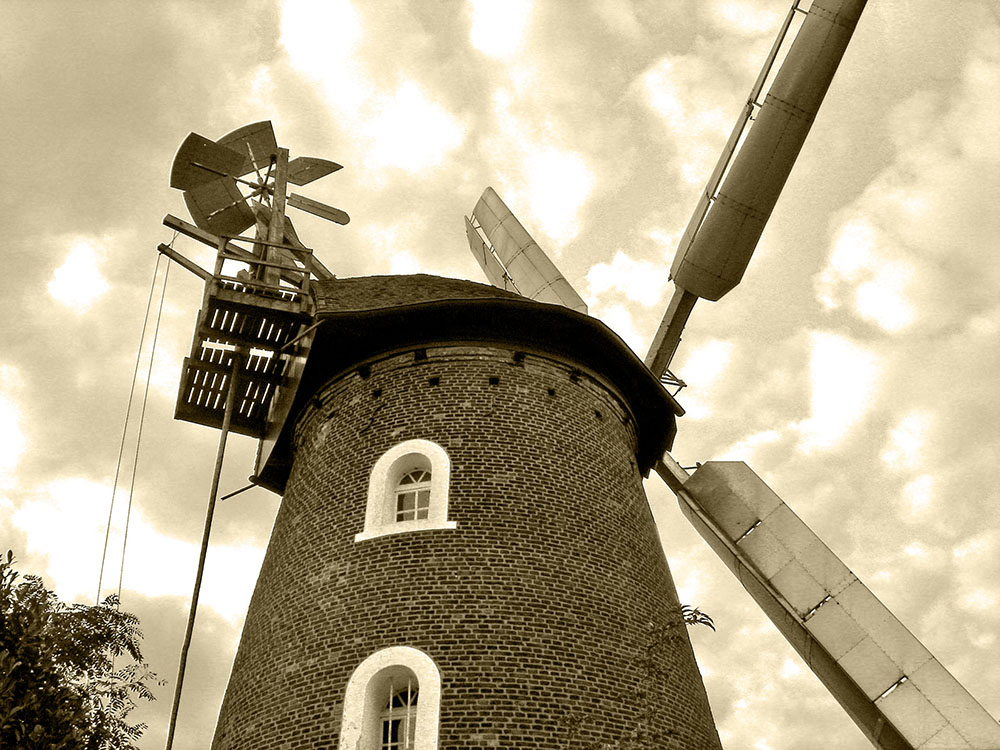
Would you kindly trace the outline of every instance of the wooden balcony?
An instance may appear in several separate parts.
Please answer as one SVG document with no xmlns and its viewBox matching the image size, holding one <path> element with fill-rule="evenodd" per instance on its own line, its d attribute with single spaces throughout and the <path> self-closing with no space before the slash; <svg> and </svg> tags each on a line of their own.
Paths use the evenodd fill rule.
<svg viewBox="0 0 1000 750">
<path fill-rule="evenodd" d="M 306 249 L 277 245 L 288 251 L 280 261 L 264 261 L 233 250 L 228 240 L 241 240 L 261 246 L 270 244 L 246 238 L 221 238 L 215 272 L 206 282 L 203 303 L 198 315 L 190 356 L 185 358 L 174 418 L 216 428 L 222 427 L 227 392 L 236 362 L 235 377 L 236 398 L 231 423 L 232 431 L 259 438 L 267 432 L 267 416 L 277 388 L 289 384 L 286 377 L 292 348 L 302 329 L 313 321 L 313 303 L 309 289 L 311 253 Z M 233 266 L 241 267 L 233 276 Z"/>
</svg>

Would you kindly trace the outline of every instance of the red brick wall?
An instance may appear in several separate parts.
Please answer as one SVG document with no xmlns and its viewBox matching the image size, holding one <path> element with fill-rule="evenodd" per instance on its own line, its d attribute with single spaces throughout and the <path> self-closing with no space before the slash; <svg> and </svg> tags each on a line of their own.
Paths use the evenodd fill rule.
<svg viewBox="0 0 1000 750">
<path fill-rule="evenodd" d="M 625 408 L 609 388 L 568 364 L 530 354 L 518 365 L 509 350 L 441 346 L 419 361 L 411 351 L 373 363 L 366 379 L 355 370 L 329 382 L 297 425 L 295 462 L 253 598 L 212 748 L 336 748 L 344 690 L 354 668 L 376 649 L 407 644 L 429 654 L 442 676 L 440 748 L 560 748 L 568 730 L 558 721 L 570 711 L 584 715 L 580 742 L 611 741 L 633 727 L 640 707 L 627 693 L 640 679 L 632 660 L 651 626 L 668 625 L 678 603 L 634 462 L 635 434 Z M 354 535 L 363 529 L 369 473 L 377 458 L 395 444 L 414 437 L 435 441 L 448 452 L 452 465 L 448 516 L 459 528 L 392 535 L 355 544 Z M 663 708 L 656 721 L 678 733 L 675 748 L 720 747 L 684 627 L 677 627 L 680 638 L 663 649 Z"/>
</svg>

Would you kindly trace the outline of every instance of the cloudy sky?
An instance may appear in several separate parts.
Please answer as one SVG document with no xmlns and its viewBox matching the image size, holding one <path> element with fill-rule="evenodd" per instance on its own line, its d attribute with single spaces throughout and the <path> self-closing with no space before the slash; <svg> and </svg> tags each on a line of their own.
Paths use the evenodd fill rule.
<svg viewBox="0 0 1000 750">
<path fill-rule="evenodd" d="M 181 195 L 167 186 L 173 153 L 190 130 L 214 139 L 245 123 L 269 118 L 292 155 L 322 155 L 346 166 L 302 192 L 350 212 L 353 221 L 343 229 L 302 214 L 294 217 L 299 234 L 338 276 L 421 272 L 483 280 L 466 246 L 462 220 L 486 185 L 493 185 L 599 316 L 643 356 L 668 297 L 667 268 L 682 230 L 789 4 L 786 0 L 452 0 L 180 2 L 6 2 L 0 32 L 0 142 L 6 155 L 0 190 L 7 232 L 0 297 L 0 541 L 68 600 L 94 601 L 126 405 L 159 243 L 170 241 L 163 214 L 186 216 Z M 742 285 L 721 301 L 697 306 L 673 369 L 689 383 L 675 454 L 683 465 L 718 458 L 747 460 L 994 715 L 1000 715 L 1000 468 L 998 204 L 1000 200 L 1000 15 L 993 0 L 872 0 Z M 201 292 L 199 279 L 175 266 L 169 275 L 152 369 L 148 328 L 113 515 L 103 594 L 116 591 L 144 375 L 151 372 L 132 498 L 122 606 L 142 616 L 151 666 L 171 683 L 141 716 L 151 724 L 141 747 L 162 748 L 218 432 L 171 419 L 181 360 L 187 351 Z M 698 629 L 694 642 L 724 743 L 731 749 L 784 750 L 866 748 L 866 741 L 681 516 L 671 495 L 654 476 L 646 485 L 682 599 L 712 614 L 719 632 Z M 278 498 L 257 488 L 219 505 L 176 746 L 207 747 Z M 236 436 L 227 457 L 222 491 L 239 489 L 251 470 L 254 444 Z M 180 237 L 176 249 L 209 266 L 208 249 Z"/>
</svg>

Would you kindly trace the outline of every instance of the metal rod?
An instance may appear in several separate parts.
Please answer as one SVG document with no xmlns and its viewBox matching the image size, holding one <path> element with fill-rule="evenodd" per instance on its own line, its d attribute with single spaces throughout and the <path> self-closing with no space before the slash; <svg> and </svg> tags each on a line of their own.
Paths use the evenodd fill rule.
<svg viewBox="0 0 1000 750">
<path fill-rule="evenodd" d="M 216 174 L 221 176 L 230 177 L 238 182 L 246 185 L 252 188 L 266 189 L 266 186 L 261 184 L 252 182 L 223 171 L 211 167 L 197 162 L 190 162 L 191 165 Z"/>
<path fill-rule="evenodd" d="M 248 490 L 258 486 L 257 484 L 251 483 L 237 490 L 227 494 L 218 499 L 221 501 L 228 499 L 244 492 Z"/>
<path fill-rule="evenodd" d="M 297 335 L 279 349 L 279 353 L 283 353 L 322 324 L 323 320 L 304 329 Z"/>
<path fill-rule="evenodd" d="M 228 387 L 223 421 L 204 528 L 198 565 L 183 645 L 182 646 L 165 750 L 171 750 L 176 724 L 188 652 L 190 647 L 205 564 L 224 455 L 236 394 L 235 380 L 239 367 L 240 357 L 234 354 Z"/>
</svg>

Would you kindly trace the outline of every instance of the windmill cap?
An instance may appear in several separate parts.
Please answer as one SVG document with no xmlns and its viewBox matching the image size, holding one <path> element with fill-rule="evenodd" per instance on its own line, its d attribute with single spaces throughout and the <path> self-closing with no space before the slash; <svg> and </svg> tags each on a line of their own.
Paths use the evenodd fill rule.
<svg viewBox="0 0 1000 750">
<path fill-rule="evenodd" d="M 317 328 L 294 400 L 262 474 L 263 484 L 280 493 L 291 467 L 291 438 L 295 423 L 314 393 L 340 374 L 384 356 L 419 348 L 459 344 L 486 344 L 552 356 L 596 374 L 612 385 L 622 398 L 634 422 L 638 439 L 636 462 L 644 475 L 670 446 L 676 432 L 676 417 L 684 412 L 630 348 L 603 322 L 559 305 L 536 302 L 485 284 L 428 275 L 395 275 L 322 280 L 314 283 Z"/>
</svg>

